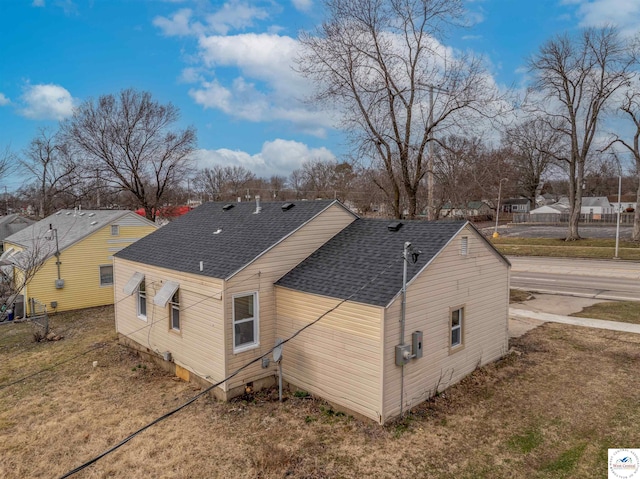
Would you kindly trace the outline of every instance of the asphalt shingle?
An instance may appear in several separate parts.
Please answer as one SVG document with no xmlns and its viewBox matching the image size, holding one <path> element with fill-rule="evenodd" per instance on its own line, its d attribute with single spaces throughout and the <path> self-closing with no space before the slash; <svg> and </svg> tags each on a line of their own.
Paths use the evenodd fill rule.
<svg viewBox="0 0 640 479">
<path fill-rule="evenodd" d="M 389 231 L 390 220 L 370 219 L 357 219 L 299 265 L 279 280 L 275 284 L 300 291 L 380 306 L 386 306 L 402 288 L 402 258 L 404 243 L 408 241 L 421 252 L 417 263 L 408 262 L 408 282 L 460 231 L 467 221 L 443 221 L 437 222 L 415 221 L 402 221 L 402 227 L 397 231 Z"/>
<path fill-rule="evenodd" d="M 117 253 L 116 257 L 136 262 L 183 272 L 224 279 L 230 276 L 333 204 L 340 204 L 334 200 L 317 200 L 319 201 L 262 202 L 260 213 L 255 214 L 256 206 L 253 202 L 235 203 L 227 203 L 233 207 L 224 210 L 225 203 L 219 202 L 205 203 L 195 209 Z M 282 206 L 291 202 L 296 206 L 284 211 Z M 203 261 L 203 271 L 199 266 Z"/>
</svg>

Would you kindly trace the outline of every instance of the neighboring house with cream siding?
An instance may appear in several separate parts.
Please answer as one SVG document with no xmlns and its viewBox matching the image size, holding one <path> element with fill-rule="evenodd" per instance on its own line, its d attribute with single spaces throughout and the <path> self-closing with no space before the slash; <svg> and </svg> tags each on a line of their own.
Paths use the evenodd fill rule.
<svg viewBox="0 0 640 479">
<path fill-rule="evenodd" d="M 257 211 L 252 203 L 207 203 L 115 255 L 116 326 L 122 342 L 159 361 L 185 379 L 202 379 L 215 384 L 250 362 L 256 361 L 213 391 L 224 400 L 244 392 L 246 387 L 258 389 L 275 383 L 277 364 L 260 359 L 270 355 L 277 338 L 287 339 L 308 324 L 315 323 L 283 346 L 282 370 L 285 382 L 324 398 L 338 407 L 383 423 L 457 381 L 477 367 L 506 354 L 509 282 L 509 262 L 468 222 L 387 221 L 358 218 L 338 201 L 265 202 Z M 405 241 L 421 252 L 415 261 L 408 261 L 404 343 L 412 344 L 412 332 L 422 331 L 423 356 L 396 365 L 396 348 L 400 343 L 403 255 Z"/>
<path fill-rule="evenodd" d="M 113 254 L 157 229 L 156 225 L 130 211 L 116 210 L 61 210 L 5 239 L 2 259 L 7 263 L 21 264 L 37 262 L 42 264 L 22 292 L 25 304 L 24 312 L 31 314 L 31 299 L 50 312 L 58 312 L 111 304 L 113 303 Z"/>
</svg>

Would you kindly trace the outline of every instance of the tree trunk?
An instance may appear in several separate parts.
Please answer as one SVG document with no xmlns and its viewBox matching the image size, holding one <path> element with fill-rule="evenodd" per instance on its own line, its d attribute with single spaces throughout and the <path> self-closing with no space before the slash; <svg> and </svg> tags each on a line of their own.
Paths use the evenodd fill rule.
<svg viewBox="0 0 640 479">
<path fill-rule="evenodd" d="M 632 235 L 632 241 L 640 241 L 640 183 L 637 190 L 636 202 L 636 206 L 634 214 L 634 221 Z M 640 175 L 638 175 L 638 176 L 640 180 Z"/>
</svg>

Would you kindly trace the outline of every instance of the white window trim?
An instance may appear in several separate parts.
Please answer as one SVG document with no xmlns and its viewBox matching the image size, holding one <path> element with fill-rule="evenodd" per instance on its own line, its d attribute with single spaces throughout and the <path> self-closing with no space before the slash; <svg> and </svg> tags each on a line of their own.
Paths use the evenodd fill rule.
<svg viewBox="0 0 640 479">
<path fill-rule="evenodd" d="M 98 270 L 99 268 L 99 277 L 100 287 L 113 287 L 114 285 L 114 273 L 113 264 L 101 264 L 103 265 L 99 265 Z M 103 284 L 102 281 L 102 272 L 101 272 L 103 267 L 111 267 L 112 269 L 112 282 L 107 284 Z"/>
<path fill-rule="evenodd" d="M 119 225 L 111 225 L 111 236 L 119 236 Z M 115 235 L 114 232 L 114 228 L 115 230 Z"/>
<path fill-rule="evenodd" d="M 169 330 L 176 333 L 180 333 L 181 331 L 182 318 L 180 312 L 180 290 L 178 289 L 172 296 L 172 298 L 168 301 L 169 309 Z M 174 310 L 178 312 L 178 328 L 174 328 L 173 316 Z M 177 294 L 178 296 L 178 301 L 176 302 L 173 301 L 173 297 Z"/>
<path fill-rule="evenodd" d="M 257 290 L 252 292 L 245 292 L 232 295 L 232 337 L 233 353 L 239 353 L 260 347 L 259 332 L 259 298 Z M 254 323 L 254 342 L 241 345 L 237 347 L 235 345 L 235 327 L 236 323 L 235 318 L 235 298 L 240 297 L 249 296 L 251 295 L 254 299 L 254 318 L 246 318 L 238 321 L 237 324 L 253 321 Z"/>
<path fill-rule="evenodd" d="M 136 290 L 136 309 L 137 317 L 142 320 L 147 321 L 146 306 L 148 306 L 146 286 L 146 279 L 143 279 L 139 284 Z M 143 315 L 140 310 L 140 302 L 141 298 L 140 291 L 140 285 L 144 283 L 145 285 L 144 297 L 145 303 L 145 314 Z"/>
<path fill-rule="evenodd" d="M 449 313 L 449 338 L 448 340 L 450 353 L 456 352 L 464 348 L 465 342 L 465 338 L 464 336 L 465 332 L 466 310 L 465 305 L 462 305 L 450 308 Z M 459 337 L 461 341 L 457 344 L 452 344 L 452 333 L 454 329 L 453 324 L 453 311 L 461 311 L 460 325 L 455 328 L 459 328 L 460 333 Z"/>
</svg>

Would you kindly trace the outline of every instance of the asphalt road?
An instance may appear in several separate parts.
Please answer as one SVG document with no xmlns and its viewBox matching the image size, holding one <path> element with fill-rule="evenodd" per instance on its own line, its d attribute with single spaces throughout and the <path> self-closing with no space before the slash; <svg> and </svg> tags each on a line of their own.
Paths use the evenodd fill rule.
<svg viewBox="0 0 640 479">
<path fill-rule="evenodd" d="M 640 301 L 640 262 L 625 262 L 609 260 L 589 260 L 558 258 L 524 257 L 509 257 L 512 263 L 511 282 L 511 288 L 543 293 L 557 294 L 599 299 Z"/>
</svg>

